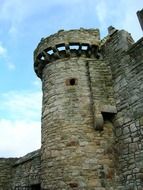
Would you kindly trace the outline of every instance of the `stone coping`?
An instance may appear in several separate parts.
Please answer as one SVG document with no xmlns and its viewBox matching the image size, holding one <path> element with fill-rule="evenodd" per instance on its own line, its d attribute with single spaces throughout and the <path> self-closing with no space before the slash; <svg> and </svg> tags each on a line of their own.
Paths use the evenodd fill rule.
<svg viewBox="0 0 143 190">
<path fill-rule="evenodd" d="M 19 158 L 14 164 L 14 166 L 16 166 L 20 164 L 24 163 L 33 159 L 37 157 L 40 157 L 40 150 L 42 149 L 39 149 L 37 150 L 27 154 L 24 156 Z"/>
</svg>

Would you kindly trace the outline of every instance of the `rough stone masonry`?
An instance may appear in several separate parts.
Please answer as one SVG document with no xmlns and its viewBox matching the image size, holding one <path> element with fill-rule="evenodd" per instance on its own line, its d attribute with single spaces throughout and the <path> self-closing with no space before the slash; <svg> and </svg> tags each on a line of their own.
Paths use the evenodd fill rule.
<svg viewBox="0 0 143 190">
<path fill-rule="evenodd" d="M 118 30 L 113 27 L 109 27 L 107 36 L 101 40 L 98 29 L 83 29 L 66 31 L 62 30 L 57 33 L 46 38 L 42 38 L 34 53 L 34 68 L 37 76 L 41 78 L 43 94 L 42 113 L 42 142 L 41 149 L 28 154 L 20 158 L 0 158 L 0 190 L 99 190 L 143 190 L 143 80 L 143 37 L 135 43 L 129 33 L 124 30 Z M 139 18 L 143 18 L 143 12 L 142 10 L 138 12 Z"/>
</svg>

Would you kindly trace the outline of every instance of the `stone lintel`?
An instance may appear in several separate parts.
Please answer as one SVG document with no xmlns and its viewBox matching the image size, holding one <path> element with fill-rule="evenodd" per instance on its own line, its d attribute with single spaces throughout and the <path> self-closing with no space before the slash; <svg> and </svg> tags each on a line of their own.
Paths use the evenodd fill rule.
<svg viewBox="0 0 143 190">
<path fill-rule="evenodd" d="M 114 114 L 118 112 L 117 111 L 116 106 L 110 105 L 102 105 L 101 108 L 101 112 L 112 113 Z"/>
</svg>

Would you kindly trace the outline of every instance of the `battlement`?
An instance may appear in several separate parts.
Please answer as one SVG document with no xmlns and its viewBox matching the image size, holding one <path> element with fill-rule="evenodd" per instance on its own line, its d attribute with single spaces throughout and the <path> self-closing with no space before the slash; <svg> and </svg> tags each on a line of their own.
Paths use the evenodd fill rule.
<svg viewBox="0 0 143 190">
<path fill-rule="evenodd" d="M 42 38 L 40 44 L 39 42 L 38 46 L 34 52 L 34 69 L 39 78 L 45 65 L 58 59 L 70 57 L 82 56 L 83 57 L 91 57 L 99 59 L 99 57 L 100 57 L 98 52 L 100 40 L 99 30 L 97 29 L 85 29 L 81 28 L 80 30 L 71 30 L 67 31 L 61 30 L 57 33 L 46 38 Z"/>
</svg>

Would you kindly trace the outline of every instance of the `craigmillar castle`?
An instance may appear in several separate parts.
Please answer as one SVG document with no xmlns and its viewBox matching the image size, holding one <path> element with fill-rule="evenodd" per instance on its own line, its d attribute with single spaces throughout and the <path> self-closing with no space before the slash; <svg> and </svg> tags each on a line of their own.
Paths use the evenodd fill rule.
<svg viewBox="0 0 143 190">
<path fill-rule="evenodd" d="M 54 34 L 41 40 L 34 52 L 34 69 L 37 75 L 41 79 L 42 83 L 43 98 L 42 103 L 41 130 L 41 149 L 28 154 L 20 158 L 0 158 L 0 190 L 143 190 L 143 37 L 135 43 L 128 31 L 122 30 L 118 30 L 111 26 L 108 29 L 108 34 L 105 38 L 100 39 L 99 29 L 87 29 L 71 30 L 67 31 L 61 30 Z M 143 30 L 143 9 L 137 13 L 142 28 Z"/>
</svg>

